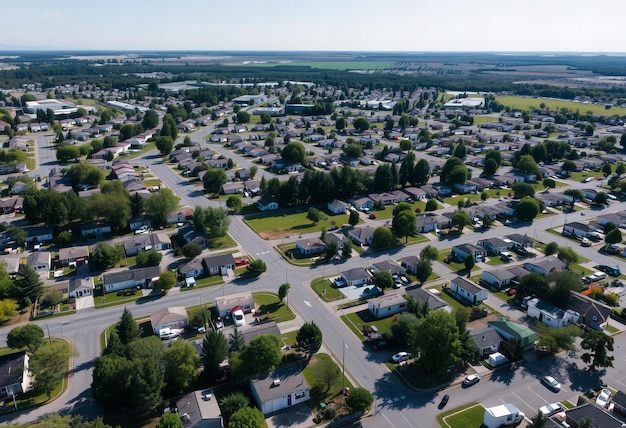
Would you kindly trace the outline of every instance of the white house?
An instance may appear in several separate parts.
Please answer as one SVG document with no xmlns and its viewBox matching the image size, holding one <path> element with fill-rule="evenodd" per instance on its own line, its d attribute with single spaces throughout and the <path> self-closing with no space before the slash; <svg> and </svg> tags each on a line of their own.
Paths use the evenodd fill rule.
<svg viewBox="0 0 626 428">
<path fill-rule="evenodd" d="M 292 406 L 305 402 L 309 400 L 310 389 L 308 384 L 298 366 L 288 366 L 266 374 L 251 380 L 251 390 L 257 404 L 265 416 L 267 415 Z"/>
<path fill-rule="evenodd" d="M 341 272 L 341 276 L 345 281 L 348 286 L 358 286 L 363 285 L 368 283 L 370 279 L 370 276 L 366 269 L 362 267 L 357 267 L 351 269 L 347 271 Z"/>
<path fill-rule="evenodd" d="M 244 292 L 223 297 L 218 297 L 215 299 L 217 315 L 221 317 L 225 317 L 231 313 L 232 309 L 237 307 L 241 307 L 244 313 L 250 313 L 255 307 L 254 299 L 252 294 Z"/>
<path fill-rule="evenodd" d="M 469 281 L 462 277 L 459 276 L 450 281 L 450 290 L 458 295 L 472 304 L 477 304 L 488 298 L 488 291 L 474 283 Z"/>
<path fill-rule="evenodd" d="M 384 318 L 405 311 L 407 307 L 407 300 L 402 295 L 396 294 L 391 295 L 384 295 L 380 297 L 374 298 L 368 300 L 368 310 L 378 319 Z"/>
<path fill-rule="evenodd" d="M 94 282 L 92 277 L 87 277 L 85 278 L 73 278 L 69 281 L 68 288 L 68 297 L 73 298 L 80 299 L 78 298 L 93 296 L 94 288 Z"/>
<path fill-rule="evenodd" d="M 580 317 L 578 313 L 569 309 L 565 311 L 537 298 L 534 298 L 527 300 L 528 310 L 527 315 L 532 318 L 534 318 L 546 325 L 553 328 L 559 328 L 573 323 L 577 323 Z"/>
<path fill-rule="evenodd" d="M 348 204 L 342 201 L 335 199 L 332 201 L 327 203 L 327 207 L 330 212 L 334 214 L 345 214 L 349 207 Z"/>
<path fill-rule="evenodd" d="M 28 391 L 31 384 L 31 378 L 29 370 L 29 356 L 25 351 L 5 355 L 0 357 L 0 399 L 5 400 L 10 400 L 13 394 L 18 395 Z"/>
<path fill-rule="evenodd" d="M 178 271 L 179 275 L 181 275 L 185 278 L 196 278 L 203 275 L 205 271 L 201 261 L 197 259 L 193 259 L 188 262 L 178 267 Z"/>
<path fill-rule="evenodd" d="M 234 270 L 234 265 L 235 263 L 232 254 L 221 254 L 223 255 L 218 255 L 206 257 L 202 258 L 202 266 L 204 267 L 204 271 L 205 275 L 215 275 L 219 274 L 223 276 L 228 274 L 228 270 Z"/>
<path fill-rule="evenodd" d="M 534 261 L 525 263 L 523 267 L 529 271 L 546 275 L 553 272 L 565 270 L 566 264 L 555 256 L 551 257 L 546 257 L 538 261 Z"/>
<path fill-rule="evenodd" d="M 83 238 L 92 239 L 96 238 L 106 233 L 111 233 L 111 225 L 107 222 L 88 222 L 80 224 L 80 233 Z"/>
<path fill-rule="evenodd" d="M 261 211 L 265 211 L 278 210 L 279 208 L 278 200 L 274 198 L 264 198 L 257 201 L 257 208 Z"/>
<path fill-rule="evenodd" d="M 120 290 L 137 287 L 140 288 L 151 288 L 153 283 L 159 278 L 160 274 L 159 266 L 153 266 L 144 268 L 128 270 L 114 273 L 103 274 L 104 290 L 105 293 L 115 292 Z"/>
<path fill-rule="evenodd" d="M 181 306 L 182 307 L 174 307 L 164 308 L 151 315 L 150 318 L 151 323 L 154 334 L 158 335 L 161 330 L 166 328 L 175 329 L 184 329 L 188 324 L 188 316 L 185 308 Z"/>
<path fill-rule="evenodd" d="M 296 241 L 296 249 L 304 256 L 313 256 L 321 254 L 326 251 L 326 245 L 321 239 L 317 237 L 313 237 Z"/>
</svg>

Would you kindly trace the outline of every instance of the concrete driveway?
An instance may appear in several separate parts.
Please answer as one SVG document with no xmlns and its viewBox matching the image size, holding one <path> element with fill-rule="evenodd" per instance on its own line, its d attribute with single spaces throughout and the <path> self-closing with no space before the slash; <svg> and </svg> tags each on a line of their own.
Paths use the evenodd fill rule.
<svg viewBox="0 0 626 428">
<path fill-rule="evenodd" d="M 315 426 L 313 419 L 313 415 L 309 407 L 308 403 L 304 403 L 285 409 L 267 418 L 266 421 L 269 428 L 286 428 L 291 427 L 298 428 L 305 428 Z"/>
</svg>

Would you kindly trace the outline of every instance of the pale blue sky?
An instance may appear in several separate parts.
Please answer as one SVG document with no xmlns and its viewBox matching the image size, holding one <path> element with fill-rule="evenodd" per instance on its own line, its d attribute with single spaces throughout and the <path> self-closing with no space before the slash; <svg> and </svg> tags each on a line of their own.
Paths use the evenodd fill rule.
<svg viewBox="0 0 626 428">
<path fill-rule="evenodd" d="M 621 21 L 626 13 L 626 3 L 622 0 L 374 0 L 210 0 L 100 0 L 96 1 L 74 0 L 26 0 L 3 2 L 0 9 L 3 18 L 0 49 L 181 50 L 274 50 L 393 51 L 537 51 L 626 52 L 626 26 Z"/>
</svg>

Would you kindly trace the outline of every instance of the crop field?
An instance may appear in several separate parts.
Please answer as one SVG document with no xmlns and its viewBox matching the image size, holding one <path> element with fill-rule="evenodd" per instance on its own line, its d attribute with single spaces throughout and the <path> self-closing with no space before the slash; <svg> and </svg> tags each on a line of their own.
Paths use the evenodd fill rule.
<svg viewBox="0 0 626 428">
<path fill-rule="evenodd" d="M 524 111 L 532 108 L 539 108 L 541 103 L 545 103 L 546 107 L 553 111 L 560 111 L 563 107 L 574 111 L 578 111 L 583 114 L 590 112 L 595 115 L 602 115 L 606 116 L 617 115 L 621 116 L 626 115 L 626 108 L 618 107 L 612 107 L 608 110 L 602 105 L 581 103 L 568 101 L 526 97 L 516 96 L 498 96 L 495 100 L 505 106 Z"/>
<path fill-rule="evenodd" d="M 347 61 L 337 61 L 333 62 L 319 61 L 315 61 L 311 62 L 307 61 L 293 61 L 295 62 L 281 63 L 265 63 L 245 64 L 260 67 L 294 66 L 304 67 L 308 67 L 320 69 L 347 70 L 378 70 L 391 68 L 395 65 L 392 63 L 375 62 Z"/>
</svg>

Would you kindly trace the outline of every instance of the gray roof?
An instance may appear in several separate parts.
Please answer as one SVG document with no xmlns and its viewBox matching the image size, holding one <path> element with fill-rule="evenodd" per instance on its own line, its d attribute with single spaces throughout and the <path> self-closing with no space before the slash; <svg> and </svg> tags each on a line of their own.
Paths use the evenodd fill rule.
<svg viewBox="0 0 626 428">
<path fill-rule="evenodd" d="M 219 403 L 212 390 L 205 390 L 203 391 L 195 391 L 185 395 L 177 400 L 176 405 L 180 418 L 186 420 L 182 423 L 186 427 L 221 428 L 223 427 Z"/>
<path fill-rule="evenodd" d="M 282 335 L 275 321 L 269 321 L 262 323 L 251 325 L 242 330 L 240 330 L 243 336 L 246 345 L 250 343 L 251 340 L 260 335 L 265 334 L 272 334 L 278 336 Z"/>
<path fill-rule="evenodd" d="M 252 387 L 256 391 L 261 402 L 266 402 L 276 398 L 281 397 L 299 391 L 309 390 L 309 385 L 297 365 L 285 367 L 258 377 L 250 381 Z M 274 380 L 280 380 L 279 385 L 274 385 Z"/>
<path fill-rule="evenodd" d="M 531 266 L 536 266 L 540 268 L 546 272 L 559 271 L 565 268 L 566 264 L 557 257 L 547 257 L 535 262 L 527 262 L 524 266 L 528 265 Z"/>
<path fill-rule="evenodd" d="M 21 384 L 23 379 L 24 371 L 26 360 L 26 352 L 23 351 L 6 355 L 0 357 L 0 386 L 6 386 L 18 384 Z"/>
<path fill-rule="evenodd" d="M 526 235 L 516 234 L 509 234 L 511 235 L 506 235 L 505 238 L 510 240 L 518 244 L 523 245 L 528 244 L 532 244 L 533 240 L 527 236 Z"/>
<path fill-rule="evenodd" d="M 430 310 L 434 310 L 448 306 L 446 302 L 434 294 L 420 287 L 420 288 L 415 287 L 407 290 L 409 297 L 414 301 L 421 304 L 427 303 Z"/>
<path fill-rule="evenodd" d="M 452 280 L 458 287 L 465 290 L 469 293 L 474 294 L 484 289 L 476 284 L 462 277 L 458 276 Z"/>
<path fill-rule="evenodd" d="M 606 305 L 580 293 L 571 290 L 568 299 L 567 309 L 572 310 L 580 314 L 581 318 L 587 323 L 591 324 L 592 323 L 600 324 L 606 321 L 610 317 L 611 308 Z M 596 321 L 593 321 L 593 317 L 596 317 Z"/>
<path fill-rule="evenodd" d="M 358 280 L 358 279 L 369 278 L 369 273 L 362 267 L 356 267 L 358 268 L 353 268 L 347 271 L 341 272 L 341 276 L 348 282 Z"/>
<path fill-rule="evenodd" d="M 193 259 L 188 262 L 178 267 L 178 271 L 182 274 L 184 274 L 190 271 L 197 270 L 203 270 L 203 267 L 201 261 L 197 259 Z"/>
<path fill-rule="evenodd" d="M 214 267 L 220 267 L 234 264 L 234 259 L 232 253 L 218 255 L 206 257 L 202 258 L 202 263 L 204 266 L 209 268 Z"/>
<path fill-rule="evenodd" d="M 400 294 L 390 294 L 388 295 L 384 295 L 379 297 L 368 299 L 368 304 L 370 303 L 380 308 L 384 308 L 389 307 L 400 304 L 407 303 L 406 299 Z"/>
<path fill-rule="evenodd" d="M 41 251 L 35 251 L 28 256 L 27 260 L 27 264 L 32 265 L 44 264 L 48 264 L 49 266 L 51 259 L 51 255 L 49 252 Z"/>
<path fill-rule="evenodd" d="M 181 306 L 179 307 L 170 307 L 164 308 L 156 312 L 150 316 L 151 323 L 154 329 L 157 326 L 166 324 L 182 320 L 188 320 L 188 315 L 186 309 Z"/>
<path fill-rule="evenodd" d="M 59 260 L 67 260 L 72 258 L 89 257 L 89 247 L 85 245 L 86 246 L 77 246 L 59 249 Z"/>
<path fill-rule="evenodd" d="M 156 278 L 160 276 L 160 270 L 159 266 L 153 266 L 142 268 L 129 270 L 113 273 L 103 275 L 104 285 L 113 284 L 123 282 L 130 280 L 145 280 L 153 278 Z"/>
<path fill-rule="evenodd" d="M 498 343 L 502 341 L 502 337 L 498 333 L 496 329 L 492 327 L 489 327 L 477 330 L 470 331 L 470 336 L 479 349 L 484 348 L 493 344 Z"/>
<path fill-rule="evenodd" d="M 416 266 L 419 261 L 419 257 L 415 256 L 407 256 L 399 260 L 407 266 Z"/>
<path fill-rule="evenodd" d="M 402 272 L 405 270 L 394 260 L 386 260 L 373 264 L 373 267 L 381 271 L 387 271 L 391 273 L 397 273 Z"/>
<path fill-rule="evenodd" d="M 586 417 L 592 420 L 595 427 L 610 428 L 619 428 L 623 427 L 623 422 L 596 406 L 588 402 L 579 406 L 566 411 L 567 418 L 573 420 L 576 424 L 582 419 Z"/>
<path fill-rule="evenodd" d="M 513 279 L 517 277 L 517 275 L 509 270 L 510 269 L 502 268 L 498 268 L 500 269 L 496 269 L 485 271 L 484 270 L 483 275 L 487 272 L 499 280 L 503 281 L 509 279 Z"/>
</svg>

